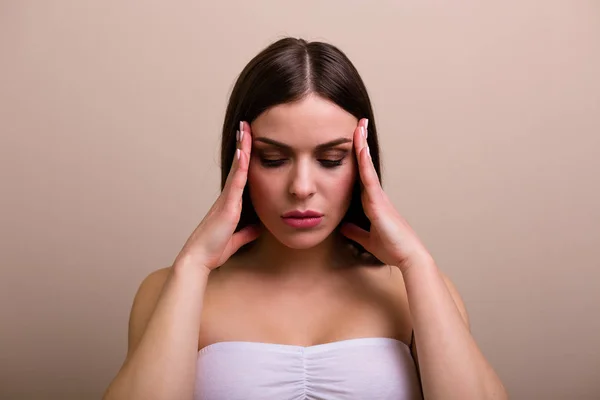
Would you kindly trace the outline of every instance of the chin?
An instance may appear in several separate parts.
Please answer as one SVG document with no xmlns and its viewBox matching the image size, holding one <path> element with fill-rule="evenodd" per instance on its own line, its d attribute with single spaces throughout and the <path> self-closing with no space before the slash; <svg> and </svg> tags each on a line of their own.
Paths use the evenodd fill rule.
<svg viewBox="0 0 600 400">
<path fill-rule="evenodd" d="M 322 227 L 318 229 L 302 230 L 297 230 L 293 228 L 288 228 L 284 226 L 277 229 L 271 229 L 267 228 L 278 241 L 289 248 L 299 250 L 304 250 L 312 248 L 320 244 L 331 235 L 332 230 Z"/>
<path fill-rule="evenodd" d="M 311 235 L 302 235 L 305 237 L 291 237 L 287 236 L 283 237 L 277 237 L 278 240 L 287 247 L 297 250 L 305 250 L 310 249 L 318 245 L 323 242 L 324 238 L 322 235 L 317 235 L 313 234 Z"/>
</svg>

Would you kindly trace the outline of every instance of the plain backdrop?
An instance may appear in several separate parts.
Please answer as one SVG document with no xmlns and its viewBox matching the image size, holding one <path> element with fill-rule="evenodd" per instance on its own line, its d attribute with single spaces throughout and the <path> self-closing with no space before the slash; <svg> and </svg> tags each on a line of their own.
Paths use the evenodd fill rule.
<svg viewBox="0 0 600 400">
<path fill-rule="evenodd" d="M 120 366 L 126 351 L 127 323 L 132 299 L 142 279 L 152 271 L 169 265 L 219 193 L 219 162 L 220 130 L 232 85 L 245 64 L 269 43 L 287 35 L 332 43 L 347 53 L 363 77 L 373 101 L 382 147 L 384 188 L 427 245 L 442 270 L 452 278 L 462 294 L 471 318 L 473 335 L 515 399 L 600 399 L 600 158 L 600 2 L 572 0 L 444 1 L 129 1 L 71 0 L 38 1 L 0 0 L 0 399 L 98 399 Z"/>
</svg>

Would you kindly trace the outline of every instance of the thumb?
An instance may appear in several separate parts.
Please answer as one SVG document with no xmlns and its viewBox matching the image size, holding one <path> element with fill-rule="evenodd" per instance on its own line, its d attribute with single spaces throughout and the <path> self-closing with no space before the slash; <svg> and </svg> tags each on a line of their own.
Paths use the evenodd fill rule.
<svg viewBox="0 0 600 400">
<path fill-rule="evenodd" d="M 368 251 L 367 244 L 369 241 L 370 233 L 354 224 L 350 223 L 345 223 L 340 227 L 340 231 L 343 235 L 352 240 L 356 242 L 362 246 Z"/>
</svg>

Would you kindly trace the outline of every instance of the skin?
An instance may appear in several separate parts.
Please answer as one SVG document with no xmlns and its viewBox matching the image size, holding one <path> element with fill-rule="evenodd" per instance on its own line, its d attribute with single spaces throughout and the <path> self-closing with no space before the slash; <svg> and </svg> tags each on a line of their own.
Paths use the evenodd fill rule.
<svg viewBox="0 0 600 400">
<path fill-rule="evenodd" d="M 192 398 L 197 351 L 211 344 L 224 341 L 244 341 L 289 344 L 307 346 L 360 337 L 392 337 L 408 345 L 413 328 L 416 339 L 413 349 L 418 355 L 424 394 L 426 399 L 506 399 L 507 395 L 499 379 L 479 350 L 469 331 L 468 317 L 463 303 L 453 284 L 439 269 L 421 241 L 395 208 L 380 186 L 366 147 L 364 119 L 358 120 L 334 104 L 315 96 L 310 96 L 297 103 L 277 106 L 257 118 L 252 125 L 242 123 L 243 136 L 239 144 L 240 158 L 236 158 L 223 193 L 188 240 L 172 266 L 154 272 L 145 279 L 137 293 L 131 312 L 128 355 L 121 369 L 107 390 L 106 399 L 143 399 Z M 335 230 L 349 205 L 352 183 L 361 178 L 363 207 L 372 224 L 370 233 L 350 224 Z M 317 228 L 301 232 L 284 224 L 280 214 L 295 209 L 311 209 L 324 213 L 323 223 Z M 233 234 L 241 206 L 241 194 L 248 181 L 251 199 L 263 225 Z M 342 244 L 342 235 L 352 238 L 388 265 L 381 267 L 360 264 Z M 349 141 L 325 150 L 315 151 L 318 145 L 341 138 Z M 250 252 L 230 257 L 240 246 L 252 240 L 257 240 Z M 325 169 L 323 160 L 340 160 L 342 165 Z M 265 167 L 265 160 L 285 160 L 275 168 Z M 285 151 L 264 141 L 277 141 L 290 147 Z"/>
<path fill-rule="evenodd" d="M 325 258 L 316 255 L 332 245 L 331 234 L 349 207 L 351 191 L 357 175 L 356 161 L 353 152 L 352 140 L 357 119 L 330 102 L 313 96 L 298 103 L 277 106 L 260 115 L 252 124 L 253 140 L 252 156 L 250 161 L 248 181 L 252 203 L 260 219 L 267 229 L 261 240 L 268 241 L 267 251 L 271 257 L 276 253 L 296 254 L 304 259 L 308 256 L 312 258 L 320 269 L 327 267 Z M 296 209 L 311 209 L 324 214 L 324 221 L 319 227 L 309 230 L 299 230 L 282 223 L 280 216 L 285 212 Z M 333 146 L 317 150 L 316 145 L 334 141 L 343 142 Z M 271 142 L 281 143 L 289 148 L 282 147 Z M 295 252 L 290 249 L 302 250 Z"/>
<path fill-rule="evenodd" d="M 248 181 L 252 203 L 265 228 L 251 252 L 231 259 L 209 278 L 199 339 L 199 348 L 218 342 L 236 340 L 291 344 L 311 345 L 358 337 L 392 337 L 409 344 L 411 331 L 405 292 L 396 290 L 387 267 L 361 266 L 342 245 L 341 235 L 335 230 L 349 206 L 353 184 L 358 177 L 358 166 L 353 143 L 358 120 L 331 102 L 314 96 L 297 103 L 277 106 L 259 116 L 251 126 L 253 148 L 249 164 Z M 323 222 L 313 230 L 299 230 L 288 226 L 280 219 L 283 213 L 297 209 L 311 209 L 324 214 Z M 317 146 L 334 141 L 343 142 L 335 146 L 317 150 Z M 288 148 L 272 144 L 274 142 L 285 144 Z M 401 275 L 395 272 L 394 279 L 401 279 Z M 334 160 L 342 165 L 332 167 Z"/>
</svg>

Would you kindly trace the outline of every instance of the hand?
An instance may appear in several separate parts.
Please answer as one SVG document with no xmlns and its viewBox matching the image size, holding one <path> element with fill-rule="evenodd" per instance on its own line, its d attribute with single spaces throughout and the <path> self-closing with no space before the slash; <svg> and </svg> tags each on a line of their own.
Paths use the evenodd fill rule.
<svg viewBox="0 0 600 400">
<path fill-rule="evenodd" d="M 384 263 L 397 266 L 404 273 L 414 264 L 432 260 L 431 256 L 408 223 L 396 210 L 388 197 L 384 192 L 381 186 L 368 149 L 367 140 L 366 120 L 362 119 L 359 123 L 354 133 L 354 142 L 360 178 L 362 184 L 361 199 L 364 211 L 371 223 L 370 232 L 366 231 L 354 224 L 346 223 L 340 227 L 340 231 L 343 235 L 360 244 L 368 251 Z"/>
<path fill-rule="evenodd" d="M 222 192 L 199 225 L 188 239 L 175 261 L 174 265 L 181 263 L 197 265 L 206 268 L 208 272 L 220 266 L 242 246 L 254 240 L 259 236 L 260 232 L 258 226 L 248 226 L 235 233 L 242 209 L 242 196 L 246 183 L 252 143 L 250 124 L 240 121 L 240 130 L 237 136 L 237 147 L 232 166 Z"/>
</svg>

